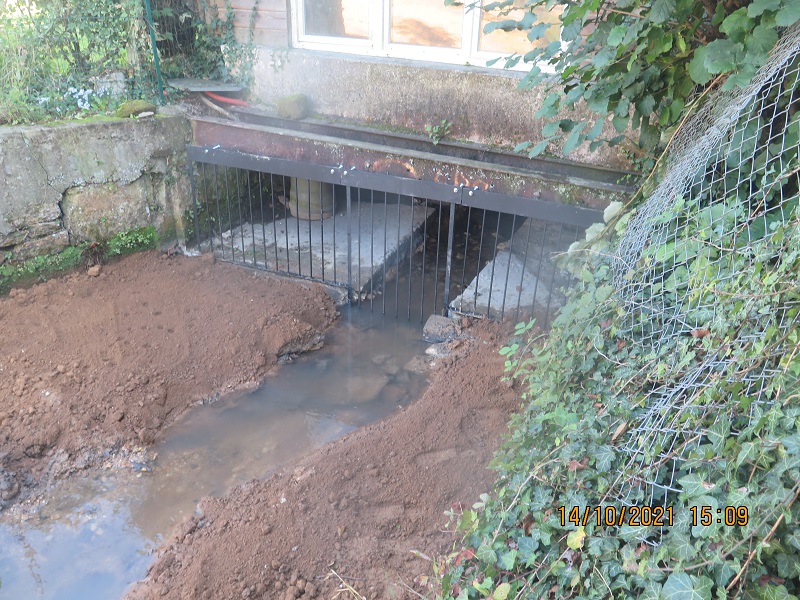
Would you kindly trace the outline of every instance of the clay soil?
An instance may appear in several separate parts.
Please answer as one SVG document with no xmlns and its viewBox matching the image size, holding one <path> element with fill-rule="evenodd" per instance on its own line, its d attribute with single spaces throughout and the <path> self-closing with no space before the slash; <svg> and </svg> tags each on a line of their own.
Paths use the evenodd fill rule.
<svg viewBox="0 0 800 600">
<path fill-rule="evenodd" d="M 14 292 L 0 302 L 0 505 L 25 507 L 47 492 L 48 485 L 83 468 L 136 454 L 192 406 L 213 401 L 223 392 L 259 382 L 280 357 L 315 348 L 338 314 L 324 289 L 199 258 L 169 257 L 152 251 L 104 267 L 98 278 L 82 272 Z M 433 557 L 446 553 L 456 541 L 444 512 L 469 506 L 491 487 L 494 476 L 486 467 L 506 428 L 507 416 L 518 404 L 518 394 L 502 384 L 502 359 L 497 353 L 507 334 L 498 326 L 480 323 L 465 330 L 473 338 L 455 342 L 452 356 L 436 359 L 430 385 L 423 397 L 385 421 L 360 430 L 309 455 L 265 481 L 254 481 L 233 490 L 225 497 L 202 499 L 198 515 L 181 523 L 160 550 L 148 574 L 128 595 L 131 600 L 156 598 L 209 599 L 267 598 L 276 599 L 354 598 L 333 575 L 334 571 L 366 599 L 415 598 L 430 591 L 432 565 L 420 553 Z"/>
<path fill-rule="evenodd" d="M 103 267 L 98 277 L 82 272 L 14 291 L 0 302 L 0 510 L 46 490 L 49 484 L 78 470 L 150 445 L 159 432 L 195 404 L 213 401 L 221 392 L 250 385 L 262 379 L 279 357 L 315 347 L 336 317 L 336 308 L 323 289 L 203 259 L 148 252 Z"/>
</svg>

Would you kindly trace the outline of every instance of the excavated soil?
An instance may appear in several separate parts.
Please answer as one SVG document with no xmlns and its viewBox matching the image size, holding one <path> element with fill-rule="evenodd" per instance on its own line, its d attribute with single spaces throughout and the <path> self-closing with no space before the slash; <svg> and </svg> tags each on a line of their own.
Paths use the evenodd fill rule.
<svg viewBox="0 0 800 600">
<path fill-rule="evenodd" d="M 222 392 L 259 382 L 280 357 L 319 346 L 324 332 L 338 316 L 335 306 L 323 289 L 209 260 L 148 252 L 106 266 L 95 276 L 82 272 L 11 292 L 0 304 L 0 509 L 45 490 L 48 484 L 75 471 L 150 444 L 162 428 L 175 420 L 192 405 L 214 401 Z"/>
<path fill-rule="evenodd" d="M 323 289 L 201 258 L 166 256 L 152 251 L 104 267 L 96 278 L 82 272 L 13 292 L 0 303 L 0 508 L 34 502 L 53 483 L 83 468 L 132 457 L 152 443 L 161 430 L 195 405 L 215 401 L 222 392 L 258 383 L 279 358 L 316 347 L 339 313 Z M 448 510 L 459 511 L 491 487 L 494 476 L 486 467 L 506 428 L 508 415 L 518 404 L 518 395 L 502 383 L 502 358 L 496 353 L 509 333 L 499 326 L 483 323 L 465 329 L 471 339 L 452 341 L 453 355 L 435 359 L 430 385 L 423 397 L 385 421 L 364 428 L 314 452 L 269 479 L 239 486 L 222 498 L 204 498 L 198 506 L 198 515 L 182 522 L 164 544 L 146 578 L 129 592 L 129 600 L 157 598 L 213 599 L 264 598 L 276 599 L 355 598 L 340 586 L 342 580 L 367 599 L 416 598 L 430 590 L 431 563 L 423 556 L 435 557 L 448 551 L 456 538 L 446 527 Z"/>
<path fill-rule="evenodd" d="M 510 411 L 518 405 L 518 395 L 501 382 L 502 363 L 497 351 L 503 340 L 499 328 L 482 323 L 466 331 L 477 339 L 463 341 L 452 356 L 437 361 L 431 384 L 421 399 L 385 421 L 360 430 L 309 455 L 299 463 L 265 481 L 256 481 L 237 488 L 224 498 L 206 498 L 199 504 L 199 514 L 179 524 L 145 579 L 129 593 L 129 600 L 158 598 L 187 599 L 277 599 L 356 598 L 352 592 L 341 588 L 334 571 L 365 599 L 417 598 L 429 591 L 432 567 L 419 553 L 434 557 L 451 549 L 455 537 L 445 527 L 448 519 L 443 512 L 469 506 L 490 488 L 494 475 L 485 468 L 504 431 Z"/>
</svg>

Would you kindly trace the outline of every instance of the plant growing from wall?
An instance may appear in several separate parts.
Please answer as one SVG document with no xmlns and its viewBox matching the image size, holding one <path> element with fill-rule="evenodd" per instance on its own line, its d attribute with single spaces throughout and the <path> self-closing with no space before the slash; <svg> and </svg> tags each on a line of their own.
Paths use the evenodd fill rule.
<svg viewBox="0 0 800 600">
<path fill-rule="evenodd" d="M 425 125 L 425 130 L 434 145 L 438 145 L 441 140 L 449 136 L 451 132 L 452 122 L 444 118 L 438 125 Z"/>
</svg>

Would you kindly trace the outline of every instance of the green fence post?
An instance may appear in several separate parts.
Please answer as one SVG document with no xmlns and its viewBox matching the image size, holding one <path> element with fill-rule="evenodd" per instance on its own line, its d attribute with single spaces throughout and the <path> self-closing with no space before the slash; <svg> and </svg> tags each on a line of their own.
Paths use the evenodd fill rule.
<svg viewBox="0 0 800 600">
<path fill-rule="evenodd" d="M 157 80 L 158 94 L 157 104 L 162 104 L 164 100 L 164 90 L 160 67 L 160 61 L 156 44 L 156 37 L 151 5 L 150 0 L 145 0 L 146 16 L 150 32 L 150 36 Z"/>
</svg>

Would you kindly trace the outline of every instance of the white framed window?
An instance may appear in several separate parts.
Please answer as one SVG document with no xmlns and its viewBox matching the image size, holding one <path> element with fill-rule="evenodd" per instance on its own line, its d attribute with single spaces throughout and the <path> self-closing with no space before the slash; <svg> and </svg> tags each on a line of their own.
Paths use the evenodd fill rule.
<svg viewBox="0 0 800 600">
<path fill-rule="evenodd" d="M 501 15 L 481 10 L 480 3 L 466 2 L 461 6 L 445 6 L 444 0 L 291 0 L 292 36 L 295 47 L 374 56 L 383 56 L 459 64 L 486 66 L 488 61 L 517 52 L 523 54 L 533 48 L 526 31 L 503 31 L 499 28 L 485 35 L 484 27 L 488 22 L 509 19 L 521 19 L 529 9 L 525 8 L 525 0 L 517 0 L 509 15 Z M 536 9 L 536 23 L 558 23 L 559 9 L 548 12 Z M 550 28 L 551 36 L 558 37 L 558 28 Z M 528 69 L 521 60 L 517 68 Z M 501 68 L 505 62 L 500 60 L 495 65 Z M 536 43 L 545 44 L 554 40 L 548 39 Z"/>
</svg>

